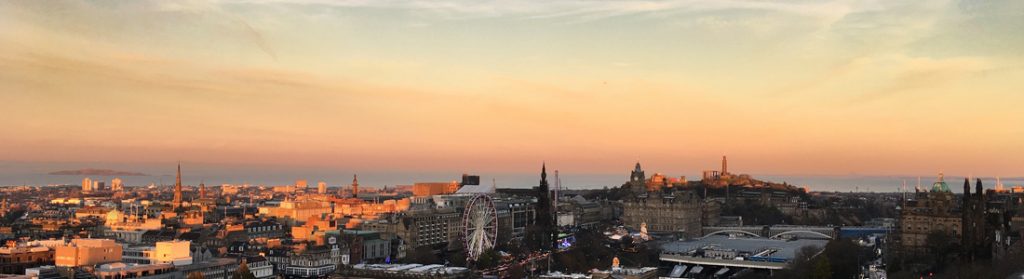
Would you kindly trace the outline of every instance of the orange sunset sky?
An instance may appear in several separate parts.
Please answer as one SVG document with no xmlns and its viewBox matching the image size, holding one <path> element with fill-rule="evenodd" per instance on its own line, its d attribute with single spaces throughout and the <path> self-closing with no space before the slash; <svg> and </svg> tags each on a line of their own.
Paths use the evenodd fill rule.
<svg viewBox="0 0 1024 279">
<path fill-rule="evenodd" d="M 488 171 L 535 172 L 542 161 L 579 173 L 620 173 L 638 159 L 661 170 L 694 172 L 716 167 L 722 154 L 745 172 L 788 174 L 933 174 L 939 172 L 996 176 L 1024 175 L 1024 1 L 828 1 L 388 1 L 250 0 L 194 1 L 13 1 L 0 2 L 0 162 L 142 163 L 183 161 L 208 163 L 408 171 Z"/>
</svg>

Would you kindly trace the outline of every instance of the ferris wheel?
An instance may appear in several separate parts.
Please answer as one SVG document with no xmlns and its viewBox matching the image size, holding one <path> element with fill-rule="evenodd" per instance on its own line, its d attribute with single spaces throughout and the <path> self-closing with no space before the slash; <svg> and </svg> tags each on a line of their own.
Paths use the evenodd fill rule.
<svg viewBox="0 0 1024 279">
<path fill-rule="evenodd" d="M 463 233 L 467 255 L 470 260 L 476 260 L 485 251 L 494 247 L 497 241 L 497 212 L 493 200 L 487 195 L 481 194 L 474 197 L 469 201 L 463 214 Z"/>
</svg>

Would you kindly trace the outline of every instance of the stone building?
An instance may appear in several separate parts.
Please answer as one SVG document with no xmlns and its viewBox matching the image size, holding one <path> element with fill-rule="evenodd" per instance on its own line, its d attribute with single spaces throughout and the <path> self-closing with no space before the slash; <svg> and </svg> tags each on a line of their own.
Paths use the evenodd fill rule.
<svg viewBox="0 0 1024 279">
<path fill-rule="evenodd" d="M 962 256 L 965 261 L 971 261 L 990 258 L 1001 259 L 1012 249 L 1021 249 L 1020 241 L 1022 234 L 1020 228 L 1014 228 L 1012 224 L 1013 219 L 1020 211 L 1021 200 L 1019 195 L 1016 200 L 1009 196 L 1001 195 L 999 190 L 985 190 L 980 179 L 977 179 L 975 187 L 975 192 L 971 193 L 969 181 L 965 180 L 961 210 L 963 227 L 963 233 L 961 237 L 961 246 Z"/>
<path fill-rule="evenodd" d="M 525 237 L 527 227 L 536 223 L 536 201 L 528 198 L 504 197 L 494 199 L 496 210 L 498 224 L 498 243 L 506 243 L 512 241 L 520 241 Z M 461 222 L 456 228 L 456 233 L 461 233 L 464 228 Z"/>
<path fill-rule="evenodd" d="M 23 274 L 27 268 L 54 264 L 54 250 L 48 247 L 36 246 L 17 246 L 0 247 L 0 273 L 7 274 Z"/>
<path fill-rule="evenodd" d="M 273 265 L 274 269 L 273 274 L 281 275 L 286 278 L 325 278 L 336 271 L 342 259 L 342 251 L 335 245 L 321 245 L 319 246 L 314 246 L 303 249 L 286 249 L 280 248 L 268 250 L 266 258 Z"/>
<path fill-rule="evenodd" d="M 702 212 L 702 225 L 707 226 L 718 226 L 720 223 L 722 207 L 722 202 L 715 200 L 706 199 L 703 203 Z"/>
<path fill-rule="evenodd" d="M 628 184 L 633 191 L 633 192 L 638 193 L 643 192 L 646 188 L 646 177 L 644 171 L 643 171 L 639 162 L 637 162 L 633 171 L 631 172 L 630 179 Z"/>
<path fill-rule="evenodd" d="M 944 180 L 941 173 L 938 179 L 933 185 L 931 191 L 918 191 L 912 199 L 905 201 L 900 211 L 897 239 L 903 252 L 910 254 L 922 254 L 927 252 L 927 235 L 934 231 L 942 231 L 947 233 L 952 239 L 959 240 L 963 232 L 961 216 L 955 212 L 956 202 L 955 197 Z"/>
<path fill-rule="evenodd" d="M 461 226 L 462 214 L 453 208 L 449 207 L 442 208 L 433 208 L 421 210 L 412 210 L 399 214 L 396 232 L 397 236 L 404 240 L 411 250 L 421 246 L 428 246 L 442 248 L 460 239 L 459 235 Z"/>
<path fill-rule="evenodd" d="M 569 226 L 585 228 L 597 228 L 602 222 L 613 219 L 613 207 L 608 201 L 598 200 L 587 200 L 582 195 L 578 195 L 571 198 L 564 198 L 559 204 L 559 226 Z"/>
<path fill-rule="evenodd" d="M 659 192 L 650 192 L 639 194 L 634 197 L 623 201 L 624 212 L 622 218 L 624 224 L 628 227 L 639 229 L 645 224 L 649 232 L 677 233 L 684 237 L 693 238 L 701 236 L 701 223 L 703 212 L 703 203 L 699 197 L 690 191 L 674 191 L 669 193 Z"/>
<path fill-rule="evenodd" d="M 621 218 L 625 226 L 636 229 L 646 226 L 647 230 L 654 233 L 674 233 L 682 237 L 693 238 L 701 236 L 701 228 L 705 213 L 716 214 L 717 209 L 713 205 L 706 209 L 703 199 L 691 191 L 683 190 L 679 187 L 666 187 L 669 183 L 662 177 L 652 181 L 646 179 L 645 173 L 637 162 L 626 185 L 632 190 L 630 196 L 622 200 L 623 212 Z M 648 187 L 653 184 L 661 186 L 657 187 Z"/>
</svg>

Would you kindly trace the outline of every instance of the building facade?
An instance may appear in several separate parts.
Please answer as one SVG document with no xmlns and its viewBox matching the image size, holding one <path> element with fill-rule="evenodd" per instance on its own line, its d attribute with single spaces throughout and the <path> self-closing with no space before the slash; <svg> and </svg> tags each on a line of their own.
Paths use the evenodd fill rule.
<svg viewBox="0 0 1024 279">
<path fill-rule="evenodd" d="M 651 232 L 676 233 L 689 238 L 701 237 L 702 209 L 703 203 L 699 197 L 690 191 L 674 191 L 670 193 L 656 192 L 643 193 L 623 201 L 623 214 L 622 219 L 625 226 L 637 229 L 644 227 Z"/>
<path fill-rule="evenodd" d="M 23 274 L 27 268 L 54 264 L 54 250 L 47 247 L 38 246 L 34 247 L 4 247 L 0 248 L 0 273 L 5 274 Z"/>
<path fill-rule="evenodd" d="M 419 197 L 437 195 L 447 194 L 454 193 L 459 189 L 459 183 L 455 181 L 450 182 L 422 183 L 415 183 L 413 187 L 413 195 Z"/>
<path fill-rule="evenodd" d="M 956 200 L 954 195 L 950 190 L 941 173 L 938 180 L 934 183 L 930 191 L 917 191 L 912 199 L 905 201 L 900 210 L 900 215 L 898 219 L 898 241 L 902 251 L 906 253 L 920 255 L 927 252 L 927 236 L 934 231 L 941 231 L 946 233 L 953 239 L 958 241 L 963 233 L 961 216 L 956 213 Z"/>
<path fill-rule="evenodd" d="M 90 266 L 100 264 L 120 262 L 122 258 L 122 246 L 111 239 L 73 239 L 69 244 L 56 247 L 55 258 L 55 265 L 62 267 L 69 267 Z"/>
</svg>

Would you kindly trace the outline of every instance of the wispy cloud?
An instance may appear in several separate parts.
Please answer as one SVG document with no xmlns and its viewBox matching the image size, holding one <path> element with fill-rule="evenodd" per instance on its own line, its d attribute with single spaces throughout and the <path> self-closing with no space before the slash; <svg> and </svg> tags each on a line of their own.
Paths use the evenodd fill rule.
<svg viewBox="0 0 1024 279">
<path fill-rule="evenodd" d="M 417 0 L 411 1 L 396 1 L 390 0 L 380 1 L 346 0 L 335 1 L 327 0 L 223 0 L 222 3 L 241 4 L 272 4 L 317 5 L 339 7 L 353 7 L 399 9 L 417 11 L 425 11 L 458 18 L 514 16 L 537 18 L 582 17 L 594 19 L 626 15 L 683 12 L 698 12 L 732 10 L 757 10 L 783 12 L 792 14 L 835 18 L 856 10 L 876 8 L 876 1 L 835 0 L 831 1 L 784 1 L 706 0 L 624 1 L 620 0 L 602 1 L 585 1 L 581 0 L 559 1 L 529 0 L 523 1 L 501 0 L 469 1 L 454 1 L 450 0 L 432 1 Z"/>
<path fill-rule="evenodd" d="M 868 66 L 863 68 L 870 71 L 885 68 L 891 73 L 889 78 L 878 87 L 867 92 L 856 96 L 852 99 L 852 103 L 860 103 L 877 101 L 922 89 L 937 88 L 964 80 L 994 69 L 994 63 L 984 58 L 976 57 L 937 58 L 920 57 L 891 56 L 880 58 L 867 62 Z"/>
<path fill-rule="evenodd" d="M 945 128 L 948 122 L 979 123 L 1013 131 L 1012 104 L 1020 103 L 1021 68 L 1018 6 L 969 7 L 967 17 L 956 0 L 814 0 L 518 1 L 392 0 L 34 1 L 0 1 L 0 110 L 16 117 L 0 118 L 0 153 L 16 160 L 77 160 L 108 157 L 123 161 L 180 156 L 223 162 L 268 161 L 294 163 L 350 161 L 388 168 L 395 162 L 451 169 L 452 164 L 437 163 L 455 157 L 500 168 L 510 156 L 527 162 L 544 156 L 570 158 L 598 154 L 674 158 L 682 155 L 713 158 L 722 151 L 772 159 L 749 163 L 751 169 L 770 167 L 786 172 L 812 161 L 851 161 L 863 150 L 880 150 L 906 160 L 932 161 L 902 147 L 919 143 L 921 135 Z M 981 129 L 971 138 L 934 137 L 926 148 L 972 152 L 979 138 L 994 139 L 994 158 L 1024 158 L 1018 148 L 1024 133 Z M 938 107 L 971 102 L 980 103 L 953 114 L 928 114 Z M 882 170 L 873 160 L 849 171 Z M 614 160 L 577 160 L 580 166 L 593 168 L 593 162 Z M 933 107 L 905 105 L 911 98 Z M 1018 56 L 1002 60 L 995 49 Z"/>
</svg>

